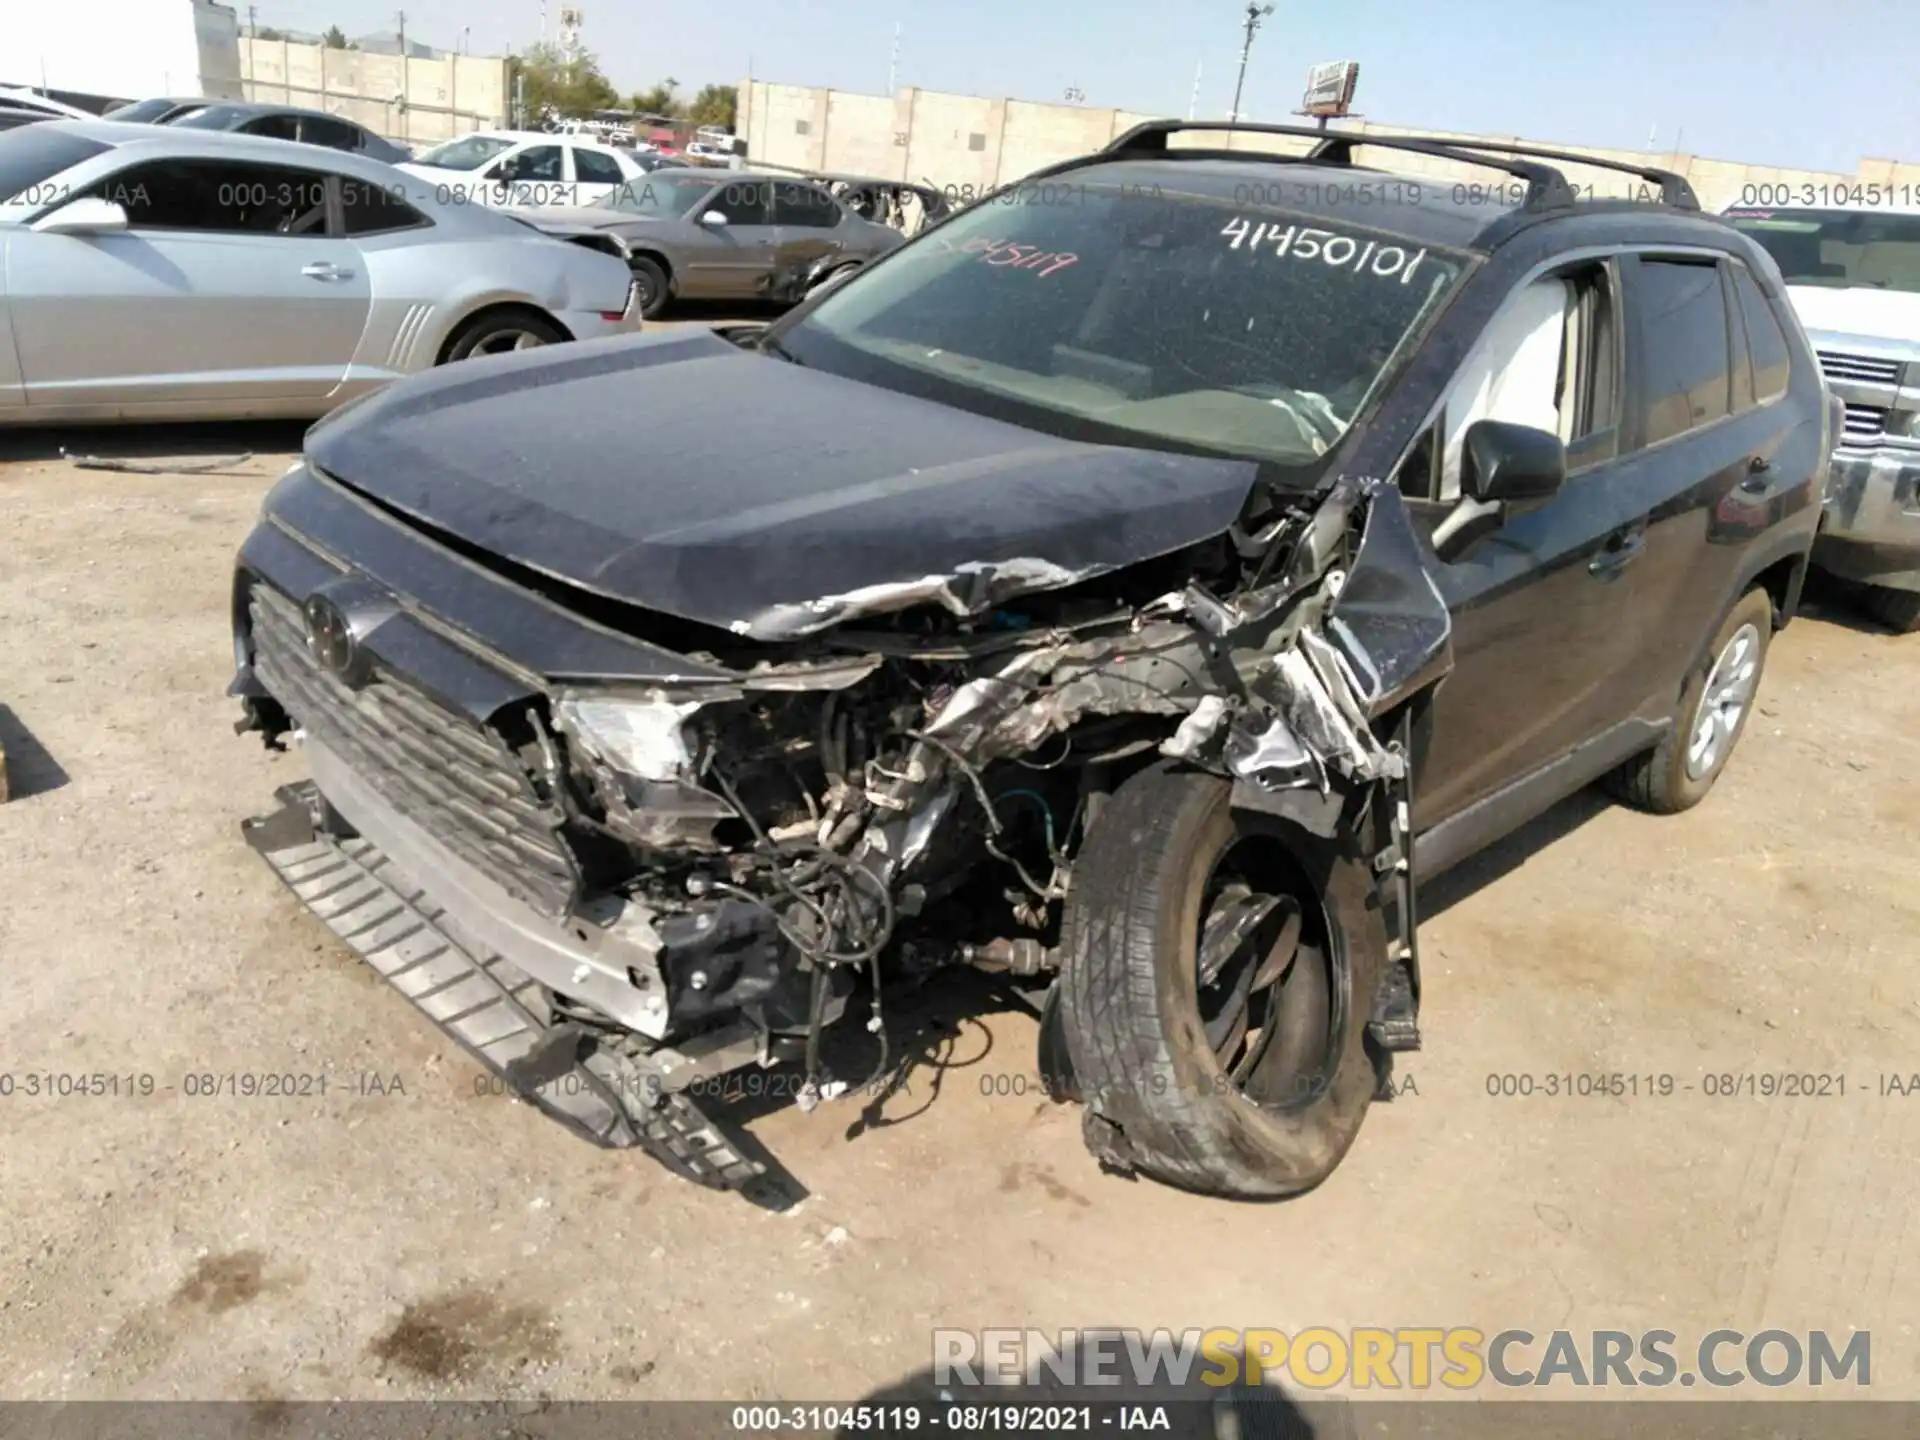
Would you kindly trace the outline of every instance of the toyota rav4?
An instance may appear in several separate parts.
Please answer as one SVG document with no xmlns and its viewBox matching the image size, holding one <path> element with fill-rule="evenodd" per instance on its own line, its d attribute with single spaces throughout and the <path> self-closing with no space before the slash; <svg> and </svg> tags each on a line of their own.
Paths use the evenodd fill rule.
<svg viewBox="0 0 1920 1440">
<path fill-rule="evenodd" d="M 243 728 L 302 739 L 312 776 L 246 829 L 254 846 L 317 917 L 520 1094 L 604 1145 L 638 1145 L 700 1182 L 744 1189 L 768 1168 L 703 1094 L 715 1077 L 783 1065 L 807 1108 L 859 1081 L 886 1034 L 888 992 L 945 964 L 970 964 L 1042 983 L 1039 1073 L 1083 1108 L 1086 1142 L 1107 1165 L 1224 1196 L 1281 1196 L 1314 1186 L 1341 1161 L 1398 1053 L 1419 1045 L 1419 884 L 1591 781 L 1652 812 L 1693 806 L 1721 775 L 1751 713 L 1771 637 L 1795 612 L 1838 416 L 1766 250 L 1700 208 L 1680 177 L 1634 168 L 1644 200 L 1581 198 L 1548 151 L 1367 135 L 1366 146 L 1493 170 L 1510 188 L 1460 187 L 1354 166 L 1351 140 L 1282 126 L 1241 126 L 1314 141 L 1298 158 L 1188 145 L 1194 123 L 1157 122 L 968 208 L 769 326 L 714 327 L 492 358 L 396 385 L 319 423 L 239 555 L 233 610 Z"/>
</svg>

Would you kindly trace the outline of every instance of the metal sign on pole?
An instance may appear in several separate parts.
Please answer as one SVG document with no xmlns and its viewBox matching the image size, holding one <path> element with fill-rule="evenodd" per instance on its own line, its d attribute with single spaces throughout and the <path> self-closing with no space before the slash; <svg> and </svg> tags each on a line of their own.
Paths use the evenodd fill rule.
<svg viewBox="0 0 1920 1440">
<path fill-rule="evenodd" d="M 1327 119 L 1350 116 L 1360 66 L 1354 61 L 1341 61 L 1313 66 L 1308 73 L 1307 84 L 1299 114 L 1316 118 L 1324 130 Z"/>
<path fill-rule="evenodd" d="M 1273 3 L 1262 4 L 1257 0 L 1248 0 L 1243 21 L 1244 34 L 1230 120 L 1236 123 L 1241 120 L 1240 103 L 1252 42 L 1263 20 L 1274 12 Z"/>
</svg>

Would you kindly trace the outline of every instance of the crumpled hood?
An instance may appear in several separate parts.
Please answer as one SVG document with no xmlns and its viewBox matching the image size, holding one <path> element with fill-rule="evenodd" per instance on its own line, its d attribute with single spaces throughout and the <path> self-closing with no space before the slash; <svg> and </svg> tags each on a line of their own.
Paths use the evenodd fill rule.
<svg viewBox="0 0 1920 1440">
<path fill-rule="evenodd" d="M 1051 588 L 1175 550 L 1225 531 L 1238 516 L 1255 477 L 1252 463 L 1070 441 L 743 350 L 706 330 L 577 344 L 464 362 L 398 384 L 350 406 L 308 432 L 307 455 L 315 467 L 382 502 L 512 560 L 607 596 L 762 639 L 792 638 L 852 617 L 929 601 L 972 614 L 1028 589 Z"/>
</svg>

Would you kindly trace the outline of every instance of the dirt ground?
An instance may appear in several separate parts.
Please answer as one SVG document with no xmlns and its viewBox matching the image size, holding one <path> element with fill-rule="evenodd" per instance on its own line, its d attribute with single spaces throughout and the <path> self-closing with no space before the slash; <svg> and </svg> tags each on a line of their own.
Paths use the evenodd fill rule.
<svg viewBox="0 0 1920 1440">
<path fill-rule="evenodd" d="M 1708 804 L 1658 820 L 1582 795 L 1428 892 L 1424 1052 L 1401 1060 L 1399 1098 L 1375 1108 L 1346 1164 L 1318 1192 L 1282 1205 L 1228 1205 L 1102 1174 L 1080 1145 L 1078 1113 L 1032 1094 L 1033 1019 L 960 990 L 961 1025 L 876 1117 L 852 1102 L 767 1112 L 750 1130 L 811 1192 L 782 1215 L 675 1181 L 641 1156 L 596 1151 L 529 1108 L 475 1090 L 480 1071 L 297 907 L 238 834 L 303 764 L 231 733 L 228 589 L 232 554 L 298 442 L 298 426 L 0 436 L 0 729 L 17 797 L 0 808 L 0 1075 L 15 1076 L 0 1119 L 0 1396 L 24 1398 L 687 1397 L 853 1399 L 927 1367 L 933 1326 L 1478 1326 L 1484 1329 L 1872 1329 L 1874 1396 L 1920 1398 L 1920 1235 L 1912 1193 L 1920 1098 L 1883 1094 L 1884 1076 L 1920 1073 L 1920 900 L 1911 859 L 1920 836 L 1920 639 L 1885 636 L 1827 600 L 1780 637 L 1742 750 Z M 1669 1097 L 1497 1098 L 1488 1076 L 1673 1075 Z M 216 474 L 104 474 L 60 459 L 61 443 L 80 453 L 253 456 Z M 327 1075 L 327 1094 L 290 1099 L 194 1095 L 195 1076 Z M 1844 1076 L 1844 1096 L 1708 1095 L 1709 1076 Z M 26 1076 L 96 1072 L 152 1095 L 27 1095 Z"/>
</svg>

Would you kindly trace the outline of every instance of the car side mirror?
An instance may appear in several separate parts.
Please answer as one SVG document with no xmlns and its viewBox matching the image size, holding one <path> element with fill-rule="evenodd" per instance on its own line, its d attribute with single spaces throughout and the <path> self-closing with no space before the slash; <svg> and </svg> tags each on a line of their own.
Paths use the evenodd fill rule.
<svg viewBox="0 0 1920 1440">
<path fill-rule="evenodd" d="M 129 217 L 123 205 L 97 197 L 83 197 L 71 201 L 33 224 L 31 229 L 45 233 L 84 235 L 124 231 L 129 228 Z"/>
<path fill-rule="evenodd" d="M 1459 560 L 1476 541 L 1497 528 L 1515 506 L 1552 497 L 1563 486 L 1566 475 L 1566 449 L 1558 436 L 1544 429 L 1483 419 L 1470 426 L 1464 435 L 1460 471 L 1461 497 L 1455 508 L 1435 527 L 1430 538 L 1436 555 L 1449 562 Z"/>
<path fill-rule="evenodd" d="M 730 223 L 724 214 L 716 210 L 710 210 L 699 216 L 699 224 L 716 227 L 725 227 Z"/>
<path fill-rule="evenodd" d="M 1537 428 L 1493 420 L 1479 420 L 1468 428 L 1464 440 L 1461 467 L 1462 494 L 1482 503 L 1508 502 L 1546 498 L 1558 492 L 1566 479 L 1566 449 L 1559 436 Z"/>
</svg>

